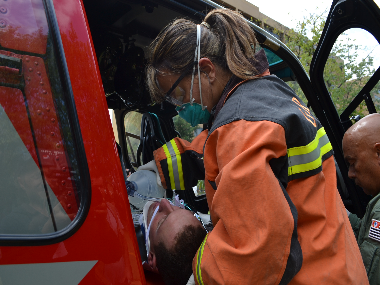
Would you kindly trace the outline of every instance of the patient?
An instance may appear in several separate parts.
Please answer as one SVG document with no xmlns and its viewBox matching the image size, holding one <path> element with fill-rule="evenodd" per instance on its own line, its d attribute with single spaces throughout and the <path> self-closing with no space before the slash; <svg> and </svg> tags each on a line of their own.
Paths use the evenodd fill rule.
<svg viewBox="0 0 380 285">
<path fill-rule="evenodd" d="M 201 222 L 197 219 L 191 211 L 175 206 L 165 199 L 163 199 L 159 202 L 147 202 L 144 208 L 144 221 L 146 234 L 148 237 L 146 241 L 146 245 L 148 256 L 148 264 L 151 270 L 160 274 L 166 284 L 182 284 L 186 285 L 192 273 L 192 261 L 199 247 L 207 233 Z"/>
</svg>

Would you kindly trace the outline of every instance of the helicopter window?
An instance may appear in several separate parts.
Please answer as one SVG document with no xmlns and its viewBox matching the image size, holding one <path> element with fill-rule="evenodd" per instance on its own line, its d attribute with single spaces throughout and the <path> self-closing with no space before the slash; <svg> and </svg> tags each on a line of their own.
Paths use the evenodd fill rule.
<svg viewBox="0 0 380 285">
<path fill-rule="evenodd" d="M 339 36 L 332 49 L 324 69 L 324 80 L 327 88 L 343 123 L 351 120 L 355 121 L 364 116 L 370 113 L 374 113 L 380 110 L 380 71 L 379 67 L 380 63 L 378 56 L 379 44 L 373 36 L 364 29 L 354 28 L 346 31 Z M 357 42 L 366 42 L 365 46 L 358 44 L 351 39 L 360 40 Z"/>
<path fill-rule="evenodd" d="M 1 67 L 0 86 L 0 194 L 0 232 L 2 241 L 12 239 L 16 234 L 19 241 L 24 237 L 30 241 L 41 239 L 43 234 L 53 237 L 52 233 L 58 232 L 75 223 L 85 207 L 89 192 L 85 187 L 86 168 L 79 155 L 81 149 L 79 132 L 74 126 L 76 120 L 70 100 L 69 83 L 59 74 L 65 74 L 66 68 L 59 64 L 61 53 L 54 46 L 53 41 L 60 43 L 57 29 L 49 25 L 44 1 L 35 1 L 15 0 L 5 4 L 10 11 L 22 10 L 24 13 L 9 13 L 2 15 L 5 23 L 0 32 L 0 63 Z"/>
</svg>

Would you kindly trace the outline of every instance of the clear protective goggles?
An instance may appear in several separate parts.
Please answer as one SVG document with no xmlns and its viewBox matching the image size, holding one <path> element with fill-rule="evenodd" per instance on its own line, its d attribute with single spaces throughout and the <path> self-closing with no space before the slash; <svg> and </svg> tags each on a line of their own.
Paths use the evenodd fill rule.
<svg viewBox="0 0 380 285">
<path fill-rule="evenodd" d="M 170 103 L 178 107 L 182 106 L 185 95 L 185 90 L 178 86 L 184 77 L 188 75 L 191 70 L 198 62 L 199 61 L 195 61 L 193 62 L 187 66 L 185 70 L 175 82 L 169 90 L 165 95 L 165 100 Z"/>
<path fill-rule="evenodd" d="M 173 105 L 179 107 L 183 105 L 183 101 L 185 96 L 185 92 L 181 87 L 177 86 L 176 86 L 174 90 L 168 95 L 165 95 L 165 100 Z"/>
</svg>

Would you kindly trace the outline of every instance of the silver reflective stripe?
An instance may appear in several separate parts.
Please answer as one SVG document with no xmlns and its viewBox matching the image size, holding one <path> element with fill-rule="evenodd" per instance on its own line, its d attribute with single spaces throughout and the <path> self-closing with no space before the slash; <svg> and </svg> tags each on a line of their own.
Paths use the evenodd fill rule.
<svg viewBox="0 0 380 285">
<path fill-rule="evenodd" d="M 166 144 L 170 154 L 172 161 L 173 170 L 173 174 L 175 185 L 175 189 L 177 190 L 181 190 L 180 180 L 179 177 L 178 167 L 178 163 L 177 159 L 176 154 L 171 143 L 169 142 Z M 184 190 L 183 188 L 182 190 Z"/>
<path fill-rule="evenodd" d="M 98 261 L 94 261 L 80 261 L 68 262 L 46 263 L 25 264 L 7 265 L 0 265 L 0 284 L 5 285 L 21 285 L 25 284 L 32 285 L 78 285 L 81 281 L 95 265 Z"/>
<path fill-rule="evenodd" d="M 304 154 L 298 155 L 290 156 L 288 162 L 289 167 L 297 165 L 304 164 L 312 162 L 316 160 L 320 157 L 320 152 L 322 147 L 330 142 L 326 134 L 324 134 L 319 140 L 318 146 L 312 152 Z"/>
</svg>

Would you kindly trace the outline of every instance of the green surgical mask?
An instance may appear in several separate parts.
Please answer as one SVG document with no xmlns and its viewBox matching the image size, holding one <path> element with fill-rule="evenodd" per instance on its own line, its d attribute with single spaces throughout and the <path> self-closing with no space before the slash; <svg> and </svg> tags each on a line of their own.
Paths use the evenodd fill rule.
<svg viewBox="0 0 380 285">
<path fill-rule="evenodd" d="M 206 109 L 208 108 L 203 108 L 201 104 L 195 103 L 185 103 L 180 107 L 176 107 L 176 109 L 179 114 L 179 116 L 191 124 L 192 128 L 199 124 L 203 124 L 207 123 L 210 117 L 210 112 Z"/>
</svg>

